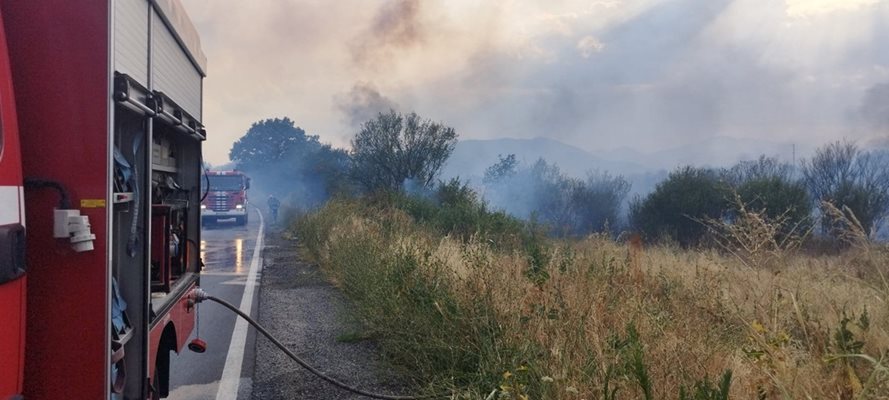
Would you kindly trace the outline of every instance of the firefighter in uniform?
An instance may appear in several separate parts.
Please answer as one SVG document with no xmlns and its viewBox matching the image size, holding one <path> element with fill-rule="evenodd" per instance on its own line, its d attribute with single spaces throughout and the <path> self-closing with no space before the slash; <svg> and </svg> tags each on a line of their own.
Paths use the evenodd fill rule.
<svg viewBox="0 0 889 400">
<path fill-rule="evenodd" d="M 277 222 L 278 209 L 280 205 L 280 201 L 273 195 L 270 194 L 268 198 L 267 202 L 272 220 L 273 224 Z"/>
</svg>

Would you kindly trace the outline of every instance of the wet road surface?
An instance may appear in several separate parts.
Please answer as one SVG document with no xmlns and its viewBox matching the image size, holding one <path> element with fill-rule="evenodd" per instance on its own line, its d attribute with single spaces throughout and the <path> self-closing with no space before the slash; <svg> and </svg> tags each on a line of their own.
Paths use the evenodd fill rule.
<svg viewBox="0 0 889 400">
<path fill-rule="evenodd" d="M 237 315 L 215 303 L 205 302 L 199 305 L 199 327 L 189 340 L 194 339 L 198 333 L 207 343 L 207 351 L 201 355 L 185 349 L 177 356 L 171 356 L 170 399 L 211 399 L 249 399 L 252 389 L 252 382 L 255 354 L 255 334 L 253 330 L 240 328 L 241 333 L 234 333 L 235 345 L 231 345 Z M 208 293 L 237 306 L 251 302 L 244 297 L 251 265 L 258 263 L 255 286 L 252 292 L 251 316 L 256 314 L 259 279 L 262 262 L 257 250 L 257 239 L 260 232 L 260 217 L 253 208 L 247 226 L 238 226 L 232 221 L 204 226 L 201 244 L 201 256 L 205 264 L 201 277 L 201 287 Z M 246 342 L 242 348 L 239 342 L 243 342 L 246 333 Z"/>
</svg>

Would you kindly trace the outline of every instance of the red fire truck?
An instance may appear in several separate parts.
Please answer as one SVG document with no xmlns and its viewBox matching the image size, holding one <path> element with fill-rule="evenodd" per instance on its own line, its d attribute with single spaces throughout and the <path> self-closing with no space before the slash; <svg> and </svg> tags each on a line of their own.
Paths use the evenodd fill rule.
<svg viewBox="0 0 889 400">
<path fill-rule="evenodd" d="M 244 226 L 248 221 L 248 207 L 247 190 L 250 186 L 250 178 L 240 171 L 235 170 L 227 171 L 206 171 L 206 181 L 208 194 L 201 205 L 201 210 L 203 223 L 215 222 L 224 219 L 235 219 L 236 223 Z"/>
<path fill-rule="evenodd" d="M 202 123 L 202 86 L 206 62 L 196 31 L 177 0 L 0 0 L 0 301 L 0 399 L 148 399 L 164 397 L 168 390 L 170 351 L 181 352 L 195 324 L 194 298 L 201 265 L 200 255 L 201 149 L 206 136 Z"/>
</svg>

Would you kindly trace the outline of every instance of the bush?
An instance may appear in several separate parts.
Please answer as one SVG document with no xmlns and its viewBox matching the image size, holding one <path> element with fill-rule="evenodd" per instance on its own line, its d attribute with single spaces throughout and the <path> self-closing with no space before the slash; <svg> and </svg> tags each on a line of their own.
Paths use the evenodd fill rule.
<svg viewBox="0 0 889 400">
<path fill-rule="evenodd" d="M 790 228 L 797 227 L 805 229 L 810 223 L 812 204 L 805 186 L 800 182 L 787 181 L 778 177 L 766 177 L 749 180 L 741 183 L 737 190 L 738 196 L 747 209 L 764 213 L 769 219 L 775 220 L 784 216 L 786 226 Z"/>
<path fill-rule="evenodd" d="M 433 191 L 411 194 L 400 192 L 391 192 L 376 195 L 375 203 L 379 205 L 391 206 L 407 213 L 418 223 L 432 228 L 441 234 L 454 236 L 465 242 L 473 236 L 478 236 L 482 239 L 508 245 L 516 244 L 525 224 L 522 221 L 503 212 L 490 209 L 485 202 L 481 200 L 476 192 L 465 183 L 456 178 L 446 182 L 441 182 Z"/>
<path fill-rule="evenodd" d="M 518 169 L 514 155 L 510 155 L 488 168 L 484 181 L 486 198 L 491 201 L 493 206 L 525 220 L 532 220 L 548 227 L 550 233 L 560 236 L 580 236 L 596 232 L 602 232 L 618 227 L 621 206 L 631 186 L 622 176 L 595 172 L 589 174 L 586 180 L 575 179 L 564 175 L 557 166 L 541 159 L 531 166 Z"/>
<path fill-rule="evenodd" d="M 721 182 L 714 170 L 690 167 L 685 167 L 671 173 L 666 180 L 657 185 L 654 191 L 644 198 L 637 198 L 630 205 L 630 219 L 632 227 L 653 239 L 669 239 L 677 241 L 681 246 L 689 246 L 699 244 L 707 231 L 707 227 L 697 221 L 720 218 L 727 205 L 727 186 Z"/>
</svg>

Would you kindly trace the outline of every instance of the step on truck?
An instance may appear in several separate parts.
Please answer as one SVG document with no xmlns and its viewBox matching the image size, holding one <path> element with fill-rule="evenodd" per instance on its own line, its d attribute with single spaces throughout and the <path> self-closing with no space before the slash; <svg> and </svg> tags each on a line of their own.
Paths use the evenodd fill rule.
<svg viewBox="0 0 889 400">
<path fill-rule="evenodd" d="M 200 223 L 202 144 L 207 135 L 202 122 L 202 86 L 207 64 L 196 31 L 178 0 L 0 0 L 0 301 L 0 399 L 156 399 L 168 395 L 171 352 L 182 352 L 195 324 L 194 298 L 201 266 Z"/>
<path fill-rule="evenodd" d="M 250 178 L 240 171 L 236 170 L 226 170 L 224 171 L 207 171 L 204 183 L 207 194 L 201 205 L 202 222 L 206 224 L 225 219 L 234 219 L 237 224 L 246 225 L 249 219 L 247 190 L 250 186 Z"/>
</svg>

